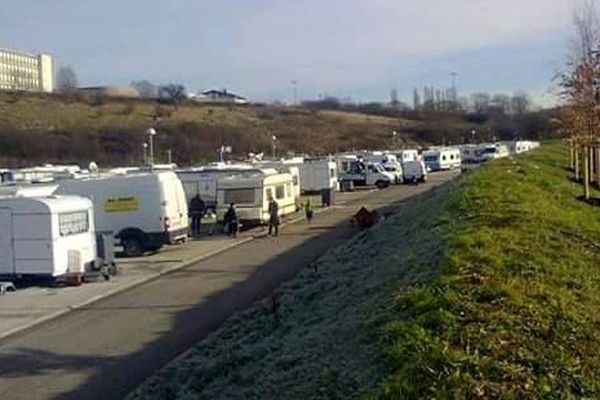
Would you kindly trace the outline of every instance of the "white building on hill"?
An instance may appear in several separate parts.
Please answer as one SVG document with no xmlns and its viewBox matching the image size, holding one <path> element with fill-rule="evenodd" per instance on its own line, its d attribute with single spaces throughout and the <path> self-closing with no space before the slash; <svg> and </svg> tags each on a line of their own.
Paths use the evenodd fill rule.
<svg viewBox="0 0 600 400">
<path fill-rule="evenodd" d="M 52 92 L 54 87 L 53 78 L 52 57 L 47 54 L 42 54 L 36 55 L 14 50 L 0 48 L 0 90 L 10 90 L 40 92 Z"/>
</svg>

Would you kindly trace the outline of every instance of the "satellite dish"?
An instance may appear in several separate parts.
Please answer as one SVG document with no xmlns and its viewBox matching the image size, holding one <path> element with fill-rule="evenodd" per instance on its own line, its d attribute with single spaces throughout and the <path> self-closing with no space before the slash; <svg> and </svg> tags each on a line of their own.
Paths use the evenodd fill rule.
<svg viewBox="0 0 600 400">
<path fill-rule="evenodd" d="M 93 161 L 91 163 L 90 161 L 88 168 L 89 172 L 93 174 L 97 174 L 99 172 L 99 168 L 97 164 Z"/>
</svg>

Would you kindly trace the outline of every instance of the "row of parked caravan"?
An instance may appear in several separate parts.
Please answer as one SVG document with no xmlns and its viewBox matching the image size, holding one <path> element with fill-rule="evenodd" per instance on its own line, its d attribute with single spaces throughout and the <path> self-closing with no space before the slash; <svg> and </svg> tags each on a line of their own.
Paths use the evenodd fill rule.
<svg viewBox="0 0 600 400">
<path fill-rule="evenodd" d="M 120 249 L 126 256 L 138 256 L 159 250 L 162 246 L 184 242 L 188 239 L 190 220 L 187 205 L 198 195 L 204 202 L 206 211 L 221 221 L 230 204 L 235 204 L 237 219 L 243 225 L 265 224 L 269 219 L 269 199 L 278 201 L 278 211 L 281 217 L 295 212 L 299 209 L 301 192 L 320 193 L 324 204 L 332 204 L 338 185 L 336 163 L 328 159 L 295 159 L 274 162 L 232 163 L 217 163 L 198 168 L 179 169 L 171 165 L 157 166 L 152 170 L 137 167 L 112 169 L 100 172 L 94 164 L 87 171 L 74 166 L 48 166 L 18 170 L 0 170 L 0 276 L 29 276 L 59 278 L 79 282 L 90 272 L 99 271 L 106 275 L 106 270 L 114 265 L 114 248 Z"/>
<path fill-rule="evenodd" d="M 531 141 L 520 140 L 516 141 L 502 142 L 493 143 L 471 144 L 459 145 L 462 162 L 467 163 L 480 163 L 506 157 L 512 154 L 519 154 L 524 153 L 539 147 L 540 143 L 536 141 Z"/>
</svg>

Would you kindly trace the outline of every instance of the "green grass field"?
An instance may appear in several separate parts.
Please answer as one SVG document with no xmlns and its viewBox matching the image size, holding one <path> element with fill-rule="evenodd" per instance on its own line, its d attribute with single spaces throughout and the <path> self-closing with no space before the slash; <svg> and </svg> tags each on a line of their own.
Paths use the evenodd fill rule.
<svg viewBox="0 0 600 400">
<path fill-rule="evenodd" d="M 495 162 L 397 207 L 397 214 L 324 256 L 318 263 L 281 288 L 283 302 L 279 322 L 269 310 L 269 302 L 261 302 L 227 320 L 223 327 L 193 349 L 188 357 L 168 366 L 130 396 L 134 399 L 271 398 L 306 399 L 358 398 L 405 399 L 473 399 L 478 398 L 525 399 L 600 398 L 600 314 L 600 210 L 577 201 L 581 188 L 567 179 L 565 148 L 555 142 L 528 154 Z"/>
</svg>

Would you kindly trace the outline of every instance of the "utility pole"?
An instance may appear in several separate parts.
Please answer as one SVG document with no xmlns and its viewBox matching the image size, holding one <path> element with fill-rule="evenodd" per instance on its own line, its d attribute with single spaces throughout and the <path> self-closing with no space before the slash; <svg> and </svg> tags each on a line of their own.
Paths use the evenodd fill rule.
<svg viewBox="0 0 600 400">
<path fill-rule="evenodd" d="M 297 87 L 298 81 L 296 80 L 292 80 L 291 82 L 293 86 L 293 105 L 296 106 L 297 106 Z"/>
</svg>

